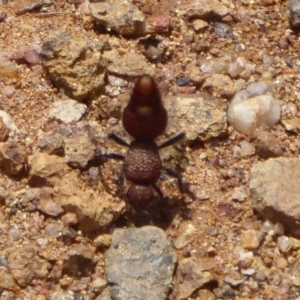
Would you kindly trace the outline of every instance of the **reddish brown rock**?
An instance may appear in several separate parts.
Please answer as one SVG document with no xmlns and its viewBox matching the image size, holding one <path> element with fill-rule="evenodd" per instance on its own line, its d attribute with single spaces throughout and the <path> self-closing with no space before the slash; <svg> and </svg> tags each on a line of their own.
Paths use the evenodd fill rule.
<svg viewBox="0 0 300 300">
<path fill-rule="evenodd" d="M 106 64 L 106 60 L 102 56 L 106 46 L 105 40 L 98 42 L 92 42 L 79 37 L 70 36 L 64 33 L 56 32 L 43 44 L 41 56 L 44 68 L 49 74 L 54 84 L 59 88 L 63 88 L 68 96 L 74 99 L 81 100 L 89 94 L 92 94 L 98 91 L 104 84 L 104 76 Z"/>
<path fill-rule="evenodd" d="M 25 172 L 25 168 L 27 161 L 27 156 L 25 152 L 21 147 L 21 146 L 16 143 L 12 142 L 8 142 L 4 143 L 0 143 L 0 167 L 4 172 L 5 173 L 9 175 L 21 175 Z"/>
<path fill-rule="evenodd" d="M 265 218 L 270 220 L 275 223 L 279 222 L 283 225 L 286 231 L 295 236 L 300 236 L 300 210 L 299 206 L 300 198 L 299 199 L 300 191 L 299 179 L 300 177 L 300 159 L 296 158 L 276 158 L 274 159 L 270 159 L 264 162 L 259 162 L 252 167 L 250 177 L 250 196 L 253 208 Z"/>
<path fill-rule="evenodd" d="M 94 256 L 94 254 L 89 248 L 82 244 L 77 244 L 72 246 L 66 256 L 66 257 L 63 262 L 62 271 L 65 275 L 66 274 L 73 276 L 86 276 L 91 275 L 94 271 L 95 265 L 96 267 L 97 260 Z"/>
<path fill-rule="evenodd" d="M 179 264 L 176 274 L 176 278 L 178 289 L 176 295 L 177 300 L 185 299 L 192 295 L 194 291 L 195 291 L 202 287 L 203 285 L 213 283 L 218 281 L 211 271 L 215 263 L 213 258 L 204 258 L 202 259 L 194 257 L 186 258 L 182 260 Z"/>
<path fill-rule="evenodd" d="M 113 0 L 109 1 L 94 2 L 90 3 L 90 11 L 96 22 L 109 30 L 115 31 L 125 36 L 130 35 L 140 35 L 144 33 L 145 28 L 145 19 L 143 14 L 131 1 L 125 0 Z"/>
<path fill-rule="evenodd" d="M 40 258 L 35 248 L 31 246 L 26 246 L 24 247 L 12 249 L 8 257 L 8 268 L 18 284 L 22 287 L 26 286 L 35 278 L 45 279 L 48 275 L 49 266 L 50 266 L 48 262 Z"/>
</svg>

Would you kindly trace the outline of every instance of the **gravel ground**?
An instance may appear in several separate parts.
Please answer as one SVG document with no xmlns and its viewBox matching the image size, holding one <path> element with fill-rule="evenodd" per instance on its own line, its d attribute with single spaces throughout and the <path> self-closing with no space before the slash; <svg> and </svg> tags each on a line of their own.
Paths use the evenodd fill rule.
<svg viewBox="0 0 300 300">
<path fill-rule="evenodd" d="M 220 1 L 190 0 L 82 1 L 3 0 L 0 6 L 0 255 L 0 299 L 216 299 L 300 299 L 300 244 L 299 177 L 300 124 L 298 87 L 300 83 L 299 66 L 298 1 L 258 0 Z M 137 77 L 146 74 L 154 76 L 169 115 L 167 131 L 156 140 L 160 143 L 183 130 L 187 137 L 174 146 L 162 149 L 160 154 L 164 164 L 180 173 L 194 195 L 180 193 L 176 180 L 163 173 L 158 183 L 168 201 L 156 201 L 147 211 L 132 209 L 119 197 L 117 179 L 122 166 L 122 161 L 99 158 L 101 153 L 112 152 L 125 154 L 126 149 L 106 137 L 112 131 L 129 141 L 133 139 L 122 128 L 121 116 Z M 253 110 L 259 120 L 247 125 L 250 115 L 245 114 L 238 125 L 226 114 L 231 100 L 242 89 L 251 100 L 246 109 Z"/>
</svg>

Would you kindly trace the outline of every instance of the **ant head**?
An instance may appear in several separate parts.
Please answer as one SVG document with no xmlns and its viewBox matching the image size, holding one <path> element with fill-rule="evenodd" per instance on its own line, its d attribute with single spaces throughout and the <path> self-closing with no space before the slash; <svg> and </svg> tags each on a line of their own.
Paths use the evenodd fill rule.
<svg viewBox="0 0 300 300">
<path fill-rule="evenodd" d="M 123 124 L 126 131 L 136 139 L 152 140 L 163 133 L 167 125 L 167 112 L 163 106 L 158 88 L 153 78 L 147 75 L 138 78 L 135 84 L 130 100 L 123 113 Z"/>
<path fill-rule="evenodd" d="M 134 206 L 139 206 L 143 207 L 146 206 L 151 203 L 154 197 L 152 188 L 146 185 L 131 185 L 127 191 L 127 198 L 129 203 Z"/>
<path fill-rule="evenodd" d="M 131 104 L 138 106 L 138 105 L 143 106 L 151 106 L 149 107 L 156 105 L 161 102 L 160 99 L 159 92 L 157 88 L 156 84 L 153 78 L 147 75 L 139 77 L 136 81 L 135 84 L 131 98 Z"/>
</svg>

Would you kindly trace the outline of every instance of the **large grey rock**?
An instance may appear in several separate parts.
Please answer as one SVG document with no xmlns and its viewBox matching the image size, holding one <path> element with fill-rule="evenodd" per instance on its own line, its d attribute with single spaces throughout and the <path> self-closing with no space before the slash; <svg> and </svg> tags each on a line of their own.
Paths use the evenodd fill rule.
<svg viewBox="0 0 300 300">
<path fill-rule="evenodd" d="M 282 224 L 288 232 L 296 236 L 300 237 L 300 186 L 299 182 L 300 174 L 300 159 L 296 158 L 278 158 L 274 159 L 269 159 L 268 161 L 256 163 L 251 170 L 250 181 L 250 195 L 253 207 L 257 211 L 265 218 L 270 220 L 275 223 L 278 222 Z"/>
<path fill-rule="evenodd" d="M 173 134 L 184 131 L 188 140 L 194 140 L 198 138 L 203 141 L 218 137 L 219 136 L 226 133 L 227 129 L 227 119 L 226 115 L 227 107 L 227 101 L 219 100 L 212 97 L 206 94 L 202 94 L 200 95 L 187 95 L 173 96 L 166 99 L 165 104 L 169 117 L 169 122 L 167 131 Z"/>
<path fill-rule="evenodd" d="M 166 299 L 168 294 L 176 261 L 176 255 L 169 242 L 166 237 L 166 234 L 161 229 L 151 226 L 147 226 L 142 228 L 124 229 L 118 229 L 114 231 L 112 238 L 112 243 L 110 248 L 105 255 L 105 260 L 106 274 L 108 281 L 111 285 L 111 293 L 112 299 L 133 300 L 155 300 Z"/>
</svg>

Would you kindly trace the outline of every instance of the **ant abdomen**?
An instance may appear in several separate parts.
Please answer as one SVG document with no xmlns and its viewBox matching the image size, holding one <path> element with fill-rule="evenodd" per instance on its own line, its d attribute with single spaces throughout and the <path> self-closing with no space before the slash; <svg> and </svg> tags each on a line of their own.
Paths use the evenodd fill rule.
<svg viewBox="0 0 300 300">
<path fill-rule="evenodd" d="M 154 197 L 152 188 L 146 185 L 140 185 L 134 184 L 136 185 L 131 185 L 128 189 L 126 194 L 129 203 L 134 206 L 144 207 L 150 204 L 152 201 Z"/>
<path fill-rule="evenodd" d="M 127 179 L 137 184 L 144 184 L 153 183 L 157 181 L 160 175 L 162 166 L 161 160 L 158 152 L 158 148 L 156 143 L 152 141 L 145 142 L 143 141 L 133 141 L 131 144 L 124 161 L 124 174 Z"/>
<path fill-rule="evenodd" d="M 149 76 L 143 76 L 138 78 L 133 90 L 130 100 L 123 113 L 123 126 L 128 133 L 136 139 L 141 140 L 153 140 L 162 134 L 163 134 L 166 128 L 168 119 L 167 112 L 163 106 L 158 88 L 153 78 Z"/>
</svg>

